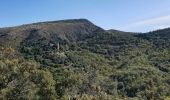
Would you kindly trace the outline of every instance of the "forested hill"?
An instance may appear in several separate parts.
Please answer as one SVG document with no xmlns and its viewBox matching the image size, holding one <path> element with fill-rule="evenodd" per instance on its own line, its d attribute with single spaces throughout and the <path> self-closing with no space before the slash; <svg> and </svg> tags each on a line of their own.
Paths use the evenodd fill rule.
<svg viewBox="0 0 170 100">
<path fill-rule="evenodd" d="M 133 100 L 170 100 L 170 30 L 169 28 L 146 33 L 140 33 L 126 32 L 115 30 L 105 30 L 97 26 L 85 19 L 73 19 L 71 20 L 66 20 L 46 22 L 37 23 L 19 26 L 16 27 L 2 28 L 0 30 L 0 99 L 20 100 L 24 99 L 47 100 L 117 100 L 126 100 L 124 99 Z"/>
<path fill-rule="evenodd" d="M 70 42 L 81 40 L 88 36 L 100 31 L 100 32 L 104 32 L 104 30 L 103 29 L 96 26 L 92 23 L 89 21 L 85 19 L 74 19 L 72 20 L 55 21 L 51 22 L 43 22 L 31 24 L 8 28 L 0 29 L 0 40 L 1 45 L 8 43 L 9 43 L 10 46 L 13 42 L 15 46 L 16 45 L 20 45 L 21 42 L 27 40 L 36 40 L 45 39 L 51 41 L 55 41 L 64 40 Z"/>
</svg>

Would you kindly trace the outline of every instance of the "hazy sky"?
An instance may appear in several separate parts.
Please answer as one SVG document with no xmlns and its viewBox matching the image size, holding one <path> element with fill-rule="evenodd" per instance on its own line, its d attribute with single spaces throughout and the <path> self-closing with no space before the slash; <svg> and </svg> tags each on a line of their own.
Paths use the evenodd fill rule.
<svg viewBox="0 0 170 100">
<path fill-rule="evenodd" d="M 30 23 L 44 21 L 49 21 L 65 19 L 71 19 L 84 18 L 88 19 L 97 25 L 105 29 L 116 29 L 125 31 L 144 32 L 167 27 L 170 27 L 170 0 L 1 0 L 0 3 L 0 27 L 4 27 L 13 26 Z"/>
</svg>

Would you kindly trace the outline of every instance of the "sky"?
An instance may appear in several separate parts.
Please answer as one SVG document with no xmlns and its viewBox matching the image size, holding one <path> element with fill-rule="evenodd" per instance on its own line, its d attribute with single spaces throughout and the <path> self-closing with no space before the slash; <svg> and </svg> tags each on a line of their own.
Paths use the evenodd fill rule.
<svg viewBox="0 0 170 100">
<path fill-rule="evenodd" d="M 146 32 L 164 28 L 170 27 L 170 0 L 0 0 L 0 27 L 8 27 L 38 22 L 49 21 L 53 21 L 67 19 L 75 19 L 84 18 L 89 20 L 95 24 L 105 29 L 115 29 L 123 31 L 134 32 Z"/>
</svg>

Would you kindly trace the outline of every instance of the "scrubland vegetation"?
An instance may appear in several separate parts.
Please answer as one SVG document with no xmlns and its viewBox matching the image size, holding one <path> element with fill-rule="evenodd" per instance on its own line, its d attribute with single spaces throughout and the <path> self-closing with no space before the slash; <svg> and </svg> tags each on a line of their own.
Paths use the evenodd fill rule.
<svg viewBox="0 0 170 100">
<path fill-rule="evenodd" d="M 130 33 L 118 31 L 105 31 L 84 20 L 72 21 L 57 22 L 57 28 L 62 24 L 62 28 L 67 22 L 66 26 L 71 23 L 78 24 L 76 28 L 71 24 L 70 36 L 66 35 L 61 28 L 60 32 L 63 32 L 62 36 L 57 36 L 51 36 L 55 31 L 50 28 L 48 31 L 44 31 L 44 23 L 42 29 L 31 29 L 25 31 L 27 37 L 22 34 L 15 39 L 10 37 L 14 35 L 1 36 L 0 40 L 1 42 L 0 59 L 0 99 L 9 100 L 169 100 L 170 98 L 170 29 L 166 29 L 143 34 L 135 33 Z M 1 34 L 5 34 L 4 30 L 0 32 Z M 9 41 L 5 41 L 5 39 L 12 39 Z M 78 27 L 80 22 L 82 27 Z M 13 45 L 13 43 L 18 43 L 18 45 Z M 75 31 L 76 35 L 72 35 Z M 17 34 L 21 34 L 22 32 Z"/>
</svg>

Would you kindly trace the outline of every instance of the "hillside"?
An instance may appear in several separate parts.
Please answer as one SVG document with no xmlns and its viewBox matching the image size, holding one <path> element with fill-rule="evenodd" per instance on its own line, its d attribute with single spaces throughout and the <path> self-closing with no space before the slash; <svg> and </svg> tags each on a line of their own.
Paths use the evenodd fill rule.
<svg viewBox="0 0 170 100">
<path fill-rule="evenodd" d="M 0 29 L 0 40 L 1 45 L 8 43 L 8 42 L 15 43 L 14 45 L 19 45 L 22 41 L 31 39 L 32 40 L 46 39 L 50 41 L 56 41 L 60 40 L 71 41 L 73 42 L 74 41 L 80 40 L 86 37 L 86 35 L 91 35 L 91 34 L 96 32 L 99 31 L 103 32 L 104 30 L 96 26 L 92 23 L 89 21 L 85 19 L 74 19 L 72 20 L 57 21 L 51 22 L 46 22 L 36 23 L 28 25 L 24 25 L 16 27 L 7 28 L 3 29 Z"/>
<path fill-rule="evenodd" d="M 159 30 L 147 33 L 140 34 L 138 33 L 126 32 L 115 30 L 105 30 L 97 26 L 85 19 L 74 19 L 70 20 L 67 20 L 37 23 L 7 28 L 0 28 L 0 45 L 1 49 L 0 64 L 0 95 L 1 93 L 0 99 L 9 99 L 14 100 L 18 99 L 53 100 L 59 99 L 60 100 L 83 100 L 122 100 L 126 99 L 131 100 L 163 100 L 166 98 L 170 98 L 170 35 L 170 29 Z"/>
</svg>

